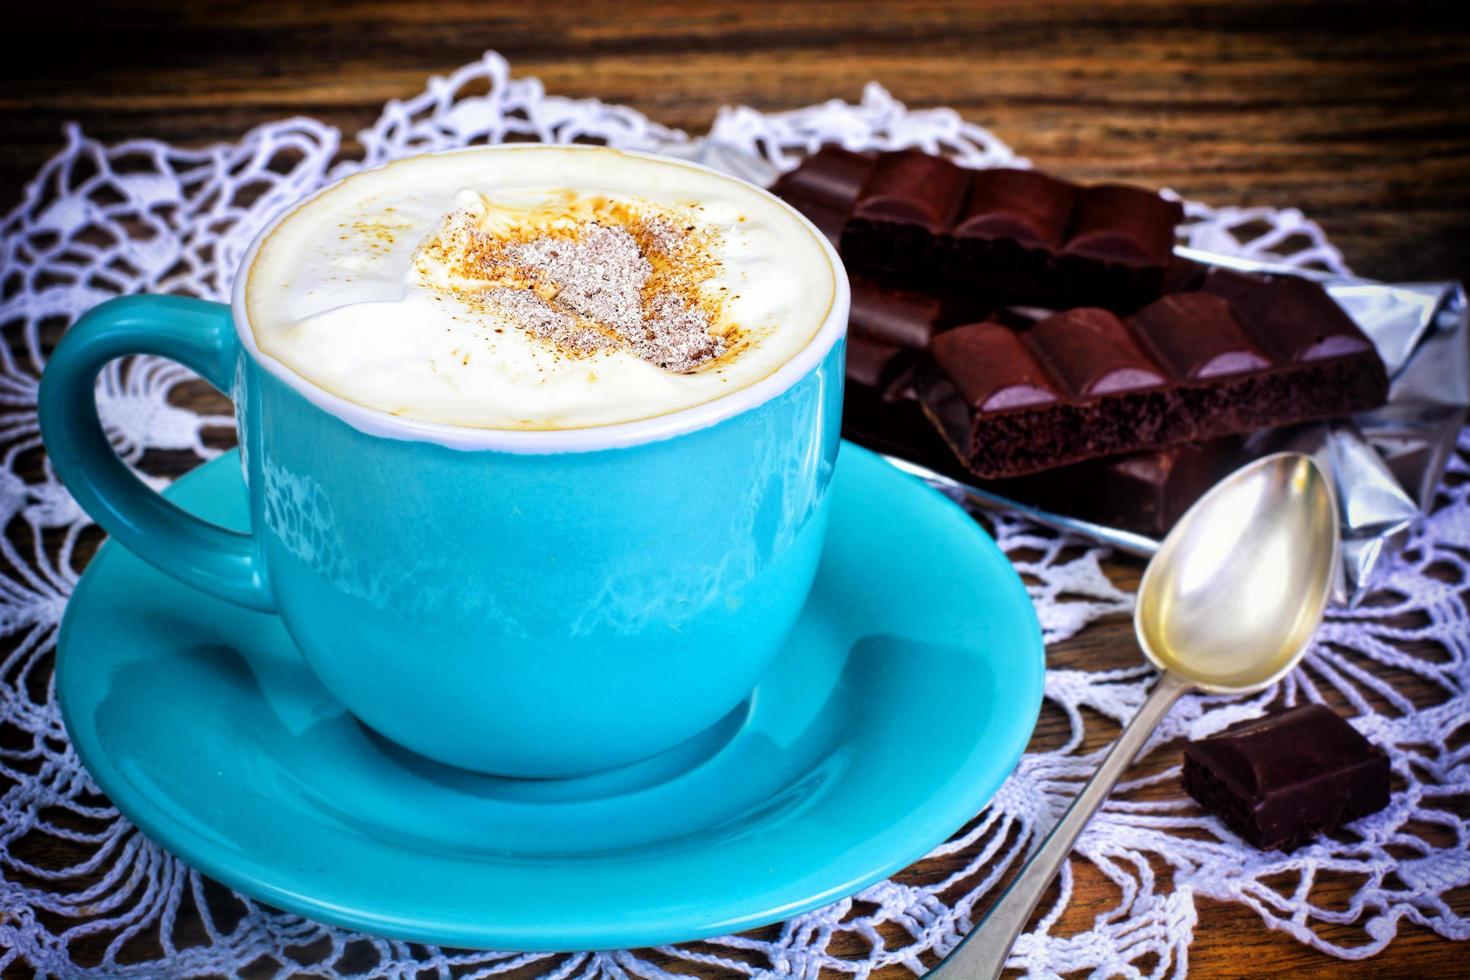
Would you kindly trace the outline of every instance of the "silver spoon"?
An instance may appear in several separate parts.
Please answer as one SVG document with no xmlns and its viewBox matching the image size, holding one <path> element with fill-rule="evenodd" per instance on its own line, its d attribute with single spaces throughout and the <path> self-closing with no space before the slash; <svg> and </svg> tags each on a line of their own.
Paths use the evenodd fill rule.
<svg viewBox="0 0 1470 980">
<path fill-rule="evenodd" d="M 1191 507 L 1170 532 L 1146 568 L 1138 592 L 1134 619 L 1136 635 L 1145 655 L 1163 673 L 1094 775 L 987 915 L 930 975 L 938 980 L 990 980 L 999 977 L 1015 941 L 1083 829 L 1175 701 L 1185 692 L 1246 693 L 1268 686 L 1297 666 L 1320 622 L 1332 588 L 1338 560 L 1339 535 L 1335 501 L 1326 477 L 1309 456 L 1286 452 L 1255 461 L 1222 481 Z"/>
</svg>

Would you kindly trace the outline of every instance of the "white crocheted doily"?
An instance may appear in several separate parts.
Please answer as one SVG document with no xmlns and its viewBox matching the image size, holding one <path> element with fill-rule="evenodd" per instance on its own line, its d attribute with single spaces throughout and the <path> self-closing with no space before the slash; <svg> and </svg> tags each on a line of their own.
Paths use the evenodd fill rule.
<svg viewBox="0 0 1470 980">
<path fill-rule="evenodd" d="M 686 139 L 625 107 L 547 96 L 536 79 L 510 79 L 505 60 L 491 53 L 405 102 L 391 102 L 361 138 L 363 157 L 339 160 L 339 131 L 305 117 L 261 126 L 236 143 L 191 151 L 148 140 L 104 147 L 69 127 L 64 151 L 46 165 L 4 222 L 0 296 L 0 399 L 4 406 L 0 503 L 7 534 L 0 538 L 0 628 L 6 637 L 0 696 L 0 969 L 19 959 L 46 975 L 188 975 L 435 976 L 666 976 L 700 963 L 747 975 L 816 977 L 821 969 L 861 976 L 895 964 L 917 974 L 955 944 L 990 900 L 995 883 L 1051 825 L 1100 757 L 1079 751 L 1087 727 L 1126 719 L 1143 698 L 1148 670 L 1050 670 L 1045 695 L 1071 722 L 1071 739 L 1053 751 L 1030 753 L 981 817 L 935 852 L 947 874 L 908 874 L 759 934 L 646 951 L 549 956 L 448 951 L 347 933 L 232 896 L 147 841 L 98 794 L 65 738 L 50 679 L 57 625 L 78 575 L 71 554 L 80 535 L 97 533 L 40 460 L 34 401 L 46 349 L 60 329 L 98 301 L 123 292 L 178 292 L 223 299 L 246 244 L 275 211 L 342 173 L 414 152 L 510 139 L 591 140 L 645 149 Z M 1176 791 L 1148 792 L 1177 781 L 1177 766 L 1122 788 L 1084 834 L 1074 856 L 1116 884 L 1116 901 L 1082 930 L 1063 934 L 1055 925 L 1071 900 L 1072 868 L 1049 915 L 1017 945 L 1011 963 L 1029 975 L 1176 976 L 1184 974 L 1201 898 L 1247 904 L 1270 926 L 1333 955 L 1365 958 L 1389 944 L 1404 919 L 1452 938 L 1470 938 L 1470 922 L 1447 905 L 1447 893 L 1470 885 L 1470 822 L 1452 811 L 1470 792 L 1470 624 L 1464 596 L 1470 571 L 1470 439 L 1462 438 L 1437 504 L 1368 602 L 1330 615 L 1304 667 L 1264 694 L 1245 699 L 1189 698 L 1172 711 L 1156 739 L 1208 735 L 1276 703 L 1321 698 L 1332 688 L 1358 712 L 1353 724 L 1391 754 L 1397 786 L 1388 809 L 1290 855 L 1259 852 L 1241 843 Z M 978 166 L 1019 162 L 1007 145 L 946 109 L 910 111 L 872 84 L 857 105 L 837 102 L 779 114 L 727 108 L 714 121 L 712 137 L 788 168 L 798 153 L 835 139 L 855 148 L 921 146 Z M 99 401 L 115 446 L 146 471 L 150 451 L 217 456 L 232 418 L 191 414 L 168 399 L 192 375 L 172 363 L 145 359 L 105 371 Z M 1069 637 L 1098 617 L 1129 611 L 1132 602 L 1099 568 L 1106 551 L 1003 517 L 996 536 L 1027 578 L 1049 641 Z M 1212 208 L 1190 203 L 1187 243 L 1200 248 L 1347 272 L 1318 227 L 1296 210 Z M 101 961 L 74 962 L 71 944 L 90 934 L 111 938 Z M 1410 674 L 1434 695 L 1412 703 L 1392 682 Z M 184 936 L 175 925 L 196 908 L 204 928 Z M 1325 877 L 1339 890 L 1330 906 L 1313 897 Z"/>
</svg>

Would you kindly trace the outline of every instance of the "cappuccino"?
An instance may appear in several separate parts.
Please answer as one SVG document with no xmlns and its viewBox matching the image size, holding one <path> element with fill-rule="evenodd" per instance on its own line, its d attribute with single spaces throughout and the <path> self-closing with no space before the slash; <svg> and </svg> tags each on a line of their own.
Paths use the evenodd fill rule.
<svg viewBox="0 0 1470 980">
<path fill-rule="evenodd" d="M 258 349 L 317 386 L 368 408 L 422 421 L 491 429 L 573 429 L 636 421 L 690 408 L 761 381 L 802 350 L 819 330 L 835 298 L 837 277 L 825 248 L 807 224 L 781 202 L 740 181 L 680 163 L 597 148 L 528 146 L 474 149 L 408 159 L 353 176 L 295 209 L 267 236 L 247 274 L 246 308 Z"/>
</svg>

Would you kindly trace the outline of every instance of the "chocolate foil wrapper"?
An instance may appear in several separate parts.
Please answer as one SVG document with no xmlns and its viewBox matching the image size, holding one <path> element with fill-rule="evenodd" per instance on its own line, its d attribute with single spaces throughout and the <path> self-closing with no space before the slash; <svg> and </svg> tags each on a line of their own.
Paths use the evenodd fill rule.
<svg viewBox="0 0 1470 980">
<path fill-rule="evenodd" d="M 1265 430 L 1248 438 L 1243 461 L 1286 450 L 1308 453 L 1331 475 L 1339 507 L 1343 561 L 1336 599 L 1351 603 L 1361 598 L 1406 539 L 1414 522 L 1429 509 L 1460 429 L 1470 415 L 1470 310 L 1461 282 L 1389 283 L 1299 269 L 1180 247 L 1176 254 L 1195 261 L 1240 270 L 1298 275 L 1318 280 L 1374 342 L 1391 378 L 1388 403 L 1380 409 L 1345 419 Z M 934 471 L 910 460 L 889 454 L 889 461 L 957 498 L 984 508 L 1019 513 L 1032 521 L 1146 557 L 1158 550 L 1160 539 L 1022 503 Z M 778 170 L 762 158 L 707 139 L 662 145 L 657 152 L 697 162 L 766 188 L 777 179 Z"/>
</svg>

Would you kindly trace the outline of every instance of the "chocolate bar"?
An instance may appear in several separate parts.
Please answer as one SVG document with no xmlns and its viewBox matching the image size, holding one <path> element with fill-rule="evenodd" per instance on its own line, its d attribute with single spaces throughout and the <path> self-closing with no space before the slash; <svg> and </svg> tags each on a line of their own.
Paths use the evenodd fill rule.
<svg viewBox="0 0 1470 980">
<path fill-rule="evenodd" d="M 1191 505 L 1213 485 L 1245 462 L 1242 437 L 1233 436 L 1202 443 L 1086 461 L 1026 476 L 1002 480 L 980 481 L 983 487 L 1008 498 L 1061 514 L 1157 538 L 1163 537 Z"/>
<path fill-rule="evenodd" d="M 912 385 L 913 371 L 932 338 L 941 330 L 974 315 L 986 315 L 971 303 L 947 302 L 933 296 L 893 288 L 856 275 L 851 278 L 851 306 L 847 347 L 843 429 L 846 436 L 877 450 L 902 455 L 927 465 L 954 465 L 954 456 L 919 407 Z"/>
<path fill-rule="evenodd" d="M 1205 441 L 1271 426 L 1343 415 L 1380 406 L 1388 394 L 1385 369 L 1371 342 L 1317 284 L 1297 277 L 1265 277 L 1212 268 L 1196 291 L 1166 295 L 1124 321 L 1106 310 L 1085 307 L 1053 314 L 1022 330 L 994 321 L 958 327 L 935 336 L 916 382 L 920 400 L 968 469 L 979 477 L 998 478 L 1022 475 L 1086 459 Z"/>
<path fill-rule="evenodd" d="M 846 437 L 878 451 L 894 454 L 1018 501 L 1087 520 L 1160 538 L 1198 497 L 1241 462 L 1242 438 L 1234 437 L 1156 451 L 1092 460 L 1013 479 L 978 481 L 965 471 L 918 404 L 912 380 L 921 350 L 944 321 L 943 308 L 908 294 L 883 290 L 870 283 L 855 281 L 847 353 L 843 430 Z"/>
<path fill-rule="evenodd" d="M 903 457 L 1010 498 L 1059 513 L 1155 537 L 1162 537 L 1197 498 L 1246 459 L 1241 436 L 1078 462 L 1026 476 L 992 480 L 978 479 L 963 469 L 915 401 L 914 372 L 926 348 L 936 335 L 977 312 L 974 303 L 960 304 L 929 295 L 896 289 L 856 275 L 852 280 L 852 309 L 847 357 L 847 393 L 843 426 L 845 436 L 866 446 Z M 1002 309 L 990 315 L 1020 330 L 1047 314 Z M 1178 276 L 1181 286 L 1201 287 L 1206 269 L 1185 263 Z"/>
<path fill-rule="evenodd" d="M 955 292 L 983 291 L 1011 303 L 1064 307 L 1089 304 L 1127 313 L 1161 294 L 1183 207 L 1151 191 L 1120 185 L 1081 186 L 1029 169 L 966 169 L 941 156 L 910 149 L 865 156 L 828 145 L 778 180 L 772 190 L 801 210 L 839 245 L 845 264 L 853 271 Z"/>
<path fill-rule="evenodd" d="M 959 296 L 908 290 L 862 276 L 850 275 L 851 298 L 849 328 L 851 333 L 890 345 L 913 351 L 924 351 L 937 334 L 960 324 L 991 319 L 1022 327 L 1036 318 L 1001 309 L 977 296 Z"/>
<path fill-rule="evenodd" d="M 849 328 L 851 332 L 891 346 L 917 351 L 923 351 L 946 322 L 955 321 L 955 314 L 947 309 L 943 300 L 935 296 L 890 288 L 859 277 L 850 277 L 851 297 Z"/>
<path fill-rule="evenodd" d="M 845 438 L 877 451 L 902 457 L 940 472 L 962 477 L 952 453 L 924 415 L 916 400 L 911 397 L 886 397 L 881 389 L 855 383 L 853 374 L 849 373 L 843 406 L 842 433 Z M 849 337 L 849 365 L 854 347 L 868 343 L 857 337 Z"/>
<path fill-rule="evenodd" d="M 873 164 L 872 158 L 831 145 L 822 147 L 794 170 L 782 175 L 770 189 L 800 211 L 839 248 L 843 229 L 851 213 L 852 206 Z"/>
<path fill-rule="evenodd" d="M 1259 848 L 1292 850 L 1315 835 L 1384 808 L 1389 803 L 1389 758 L 1336 713 L 1319 704 L 1306 704 L 1236 726 L 1220 734 L 1185 745 L 1182 784 L 1188 794 L 1240 836 Z"/>
</svg>

